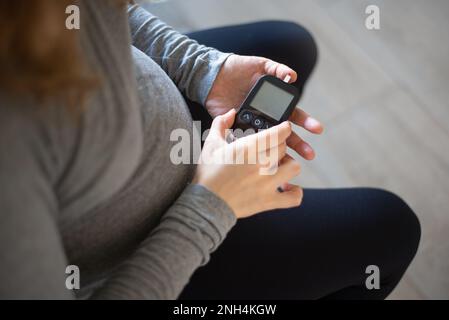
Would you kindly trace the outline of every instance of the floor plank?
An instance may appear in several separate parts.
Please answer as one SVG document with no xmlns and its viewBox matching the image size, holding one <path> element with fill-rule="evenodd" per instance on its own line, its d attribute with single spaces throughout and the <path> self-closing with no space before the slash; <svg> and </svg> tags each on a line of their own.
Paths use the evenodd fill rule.
<svg viewBox="0 0 449 320">
<path fill-rule="evenodd" d="M 449 76 L 449 64 L 447 60 L 449 53 L 449 41 L 443 41 L 447 37 L 446 32 L 449 28 L 449 20 L 447 16 L 449 12 L 449 1 L 443 0 L 434 0 L 430 1 L 420 0 L 365 0 L 355 1 L 342 0 L 333 2 L 331 6 L 321 1 L 321 6 L 343 30 L 349 34 L 354 42 L 383 70 L 395 81 L 396 85 L 407 91 L 410 96 L 414 98 L 434 121 L 434 125 L 438 125 L 448 133 L 449 110 L 448 106 L 449 92 L 447 83 Z M 362 27 L 365 18 L 364 9 L 368 4 L 377 4 L 381 10 L 381 31 L 370 31 Z"/>
</svg>

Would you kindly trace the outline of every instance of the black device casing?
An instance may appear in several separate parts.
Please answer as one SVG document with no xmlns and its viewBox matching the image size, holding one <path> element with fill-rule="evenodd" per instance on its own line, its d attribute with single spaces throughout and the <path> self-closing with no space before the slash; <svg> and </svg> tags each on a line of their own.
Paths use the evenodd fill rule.
<svg viewBox="0 0 449 320">
<path fill-rule="evenodd" d="M 252 129 L 256 132 L 262 129 L 267 129 L 288 120 L 299 102 L 299 92 L 297 88 L 273 76 L 266 75 L 261 77 L 253 87 L 248 95 L 245 99 L 238 111 L 235 122 L 232 128 L 233 130 L 240 129 L 244 131 Z M 264 83 L 265 82 L 269 82 L 279 88 L 289 93 L 294 97 L 279 121 L 258 110 L 250 105 L 257 93 Z M 250 121 L 242 119 L 242 116 L 249 112 L 254 116 Z M 263 126 L 255 125 L 256 119 L 260 119 L 265 122 Z"/>
</svg>

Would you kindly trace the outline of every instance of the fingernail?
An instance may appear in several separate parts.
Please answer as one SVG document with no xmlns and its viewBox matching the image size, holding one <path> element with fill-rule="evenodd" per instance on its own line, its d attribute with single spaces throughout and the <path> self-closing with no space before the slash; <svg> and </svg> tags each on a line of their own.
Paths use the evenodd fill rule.
<svg viewBox="0 0 449 320">
<path fill-rule="evenodd" d="M 311 117 L 308 117 L 305 122 L 305 127 L 307 128 L 311 128 L 309 129 L 315 128 L 321 125 L 319 121 Z"/>
<path fill-rule="evenodd" d="M 305 153 L 312 158 L 314 157 L 314 150 L 312 149 L 313 148 L 307 145 L 305 145 L 304 148 Z"/>
</svg>

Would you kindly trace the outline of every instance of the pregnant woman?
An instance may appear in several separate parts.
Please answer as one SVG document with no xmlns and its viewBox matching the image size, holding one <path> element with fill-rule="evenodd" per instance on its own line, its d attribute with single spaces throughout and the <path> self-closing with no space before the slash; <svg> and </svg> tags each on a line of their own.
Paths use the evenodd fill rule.
<svg viewBox="0 0 449 320">
<path fill-rule="evenodd" d="M 420 223 L 406 203 L 392 193 L 376 189 L 304 190 L 285 183 L 300 173 L 299 164 L 284 153 L 287 145 L 308 161 L 314 158 L 314 150 L 284 123 L 271 129 L 279 136 L 279 169 L 273 177 L 259 175 L 256 164 L 235 165 L 225 164 L 175 165 L 170 160 L 171 149 L 176 143 L 169 140 L 173 130 L 184 129 L 193 134 L 192 118 L 201 120 L 203 128 L 212 127 L 202 152 L 214 155 L 233 145 L 237 151 L 252 147 L 263 132 L 227 145 L 223 138 L 225 130 L 232 126 L 238 106 L 259 77 L 268 74 L 284 79 L 287 75 L 301 91 L 317 60 L 316 46 L 309 33 L 297 24 L 282 22 L 266 22 L 208 30 L 183 36 L 137 5 L 117 0 L 78 1 L 81 23 L 79 30 L 67 30 L 65 9 L 73 1 L 57 0 L 18 0 L 0 2 L 0 298 L 123 299 L 318 299 L 383 299 L 395 288 L 414 256 L 420 239 Z M 319 122 L 297 108 L 290 121 L 311 132 L 319 135 L 323 129 Z M 66 267 L 76 265 L 80 270 L 81 288 L 73 291 L 66 287 Z M 379 266 L 381 287 L 370 291 L 366 286 L 366 268 L 371 265 Z M 282 183 L 286 192 L 276 191 Z"/>
</svg>

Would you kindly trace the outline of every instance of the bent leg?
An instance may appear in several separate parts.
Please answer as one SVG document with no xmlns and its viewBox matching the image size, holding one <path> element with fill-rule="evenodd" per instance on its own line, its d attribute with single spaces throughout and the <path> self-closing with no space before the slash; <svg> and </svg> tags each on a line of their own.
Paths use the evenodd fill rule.
<svg viewBox="0 0 449 320">
<path fill-rule="evenodd" d="M 196 272 L 183 293 L 180 299 L 315 299 L 320 298 L 343 299 L 385 299 L 398 283 L 416 253 L 420 237 L 420 227 L 419 222 L 412 210 L 398 197 L 391 193 L 375 189 L 343 189 L 341 190 L 305 190 L 303 206 L 286 210 L 277 210 L 261 214 L 245 220 L 239 221 L 222 245 L 212 256 L 210 263 Z M 380 290 L 368 290 L 364 284 L 368 275 L 364 272 L 369 265 L 377 265 L 380 270 Z"/>
</svg>

